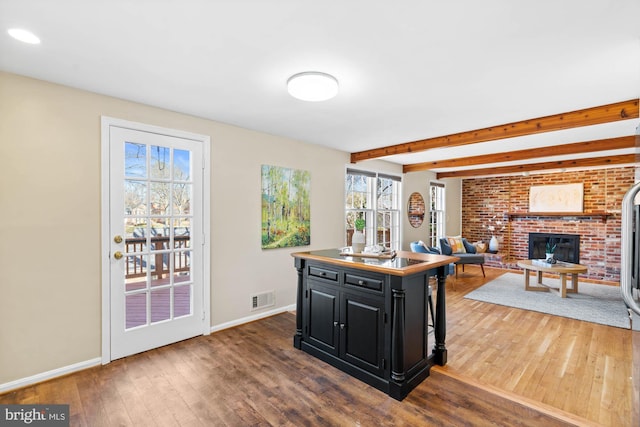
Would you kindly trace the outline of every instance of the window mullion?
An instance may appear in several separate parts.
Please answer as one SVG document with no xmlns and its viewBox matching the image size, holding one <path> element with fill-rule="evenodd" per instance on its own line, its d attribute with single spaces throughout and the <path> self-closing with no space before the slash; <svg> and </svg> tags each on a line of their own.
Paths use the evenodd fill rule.
<svg viewBox="0 0 640 427">
<path fill-rule="evenodd" d="M 372 217 L 371 238 L 369 241 L 371 245 L 377 245 L 377 232 L 376 234 L 377 226 L 378 203 L 377 198 L 377 177 L 373 177 L 369 179 L 371 184 L 370 189 L 370 194 L 372 202 L 372 211 L 371 215 Z"/>
</svg>

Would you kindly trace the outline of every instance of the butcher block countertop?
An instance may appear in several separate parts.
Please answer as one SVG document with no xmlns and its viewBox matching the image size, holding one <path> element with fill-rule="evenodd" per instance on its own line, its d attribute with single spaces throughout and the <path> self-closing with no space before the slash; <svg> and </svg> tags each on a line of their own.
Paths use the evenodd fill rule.
<svg viewBox="0 0 640 427">
<path fill-rule="evenodd" d="M 395 257 L 391 258 L 386 254 L 380 257 L 341 255 L 341 249 L 327 249 L 304 252 L 291 253 L 292 257 L 314 260 L 344 267 L 349 267 L 364 270 L 400 276 L 410 275 L 421 271 L 428 270 L 456 262 L 460 258 L 453 256 L 437 255 L 431 254 L 417 253 L 409 251 L 397 251 Z"/>
</svg>

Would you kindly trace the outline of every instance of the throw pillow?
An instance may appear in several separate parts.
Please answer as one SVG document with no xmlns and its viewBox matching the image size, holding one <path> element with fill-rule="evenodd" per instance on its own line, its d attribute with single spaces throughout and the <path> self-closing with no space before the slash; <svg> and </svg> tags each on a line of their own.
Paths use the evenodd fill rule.
<svg viewBox="0 0 640 427">
<path fill-rule="evenodd" d="M 455 237 L 447 237 L 448 242 L 452 249 L 452 253 L 466 253 L 466 250 L 462 240 L 461 236 L 457 236 Z"/>
<path fill-rule="evenodd" d="M 479 253 L 485 253 L 487 249 L 488 246 L 487 243 L 480 241 L 476 242 L 472 244 L 476 247 L 476 252 Z"/>
</svg>

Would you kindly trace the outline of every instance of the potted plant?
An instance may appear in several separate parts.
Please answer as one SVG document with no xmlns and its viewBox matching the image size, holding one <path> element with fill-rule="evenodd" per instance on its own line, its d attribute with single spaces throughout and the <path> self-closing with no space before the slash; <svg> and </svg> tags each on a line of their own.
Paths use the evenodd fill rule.
<svg viewBox="0 0 640 427">
<path fill-rule="evenodd" d="M 555 264 L 556 261 L 554 257 L 554 253 L 557 247 L 557 243 L 552 245 L 550 240 L 548 241 L 547 241 L 545 250 L 546 254 L 546 262 L 553 264 Z"/>
<path fill-rule="evenodd" d="M 365 220 L 361 218 L 357 218 L 354 223 L 354 225 L 356 230 L 352 237 L 352 249 L 353 253 L 363 253 L 366 241 L 365 236 L 363 232 L 366 224 Z"/>
</svg>

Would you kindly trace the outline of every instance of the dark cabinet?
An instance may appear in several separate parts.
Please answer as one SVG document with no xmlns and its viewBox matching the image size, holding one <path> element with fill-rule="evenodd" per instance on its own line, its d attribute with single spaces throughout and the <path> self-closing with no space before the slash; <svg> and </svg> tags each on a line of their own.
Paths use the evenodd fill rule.
<svg viewBox="0 0 640 427">
<path fill-rule="evenodd" d="M 339 345 L 339 310 L 340 306 L 339 301 L 339 294 L 338 290 L 321 285 L 314 281 L 309 280 L 305 303 L 307 307 L 304 323 L 304 331 L 303 336 L 307 341 L 330 354 L 338 355 Z"/>
<path fill-rule="evenodd" d="M 338 284 L 328 285 L 313 279 L 308 279 L 304 305 L 308 308 L 305 311 L 303 339 L 325 352 L 338 357 L 356 366 L 378 375 L 383 375 L 385 367 L 384 346 L 385 311 L 383 296 L 377 296 L 355 291 L 343 290 Z"/>
<path fill-rule="evenodd" d="M 355 293 L 344 292 L 340 299 L 340 357 L 347 362 L 378 375 L 383 375 L 386 368 L 384 350 L 384 334 L 385 328 L 384 301 L 381 297 L 375 298 Z"/>
<path fill-rule="evenodd" d="M 402 260 L 405 266 L 391 274 L 380 271 L 355 268 L 351 264 L 327 263 L 314 259 L 296 257 L 296 267 L 298 271 L 298 285 L 296 331 L 294 338 L 294 346 L 379 389 L 400 400 L 429 375 L 430 367 L 434 364 L 446 365 L 447 352 L 444 345 L 445 327 L 444 298 L 444 266 L 448 257 L 437 256 L 437 265 L 415 267 L 417 263 L 410 259 Z M 438 304 L 440 311 L 436 310 L 436 327 L 431 336 L 434 340 L 433 349 L 429 348 L 429 275 L 435 272 L 442 276 L 438 280 Z"/>
</svg>

